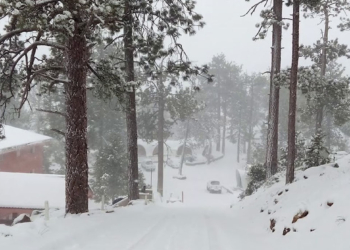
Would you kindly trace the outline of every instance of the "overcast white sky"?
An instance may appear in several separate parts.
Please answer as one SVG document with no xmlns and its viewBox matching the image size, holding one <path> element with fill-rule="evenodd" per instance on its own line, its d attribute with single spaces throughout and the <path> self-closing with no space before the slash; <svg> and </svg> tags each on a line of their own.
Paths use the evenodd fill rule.
<svg viewBox="0 0 350 250">
<path fill-rule="evenodd" d="M 263 5 L 252 15 L 241 17 L 253 4 L 258 2 L 258 0 L 250 0 L 250 3 L 245 0 L 197 0 L 197 12 L 203 15 L 206 23 L 205 27 L 199 31 L 195 36 L 182 36 L 181 41 L 185 49 L 191 60 L 198 64 L 202 64 L 209 63 L 214 55 L 224 53 L 229 61 L 233 61 L 239 65 L 243 65 L 243 69 L 249 73 L 256 72 L 258 73 L 268 71 L 270 66 L 271 40 L 271 34 L 264 40 L 253 41 L 252 39 L 258 30 L 254 25 L 262 20 L 259 15 Z M 301 44 L 310 45 L 320 38 L 322 25 L 319 19 L 315 20 L 311 19 L 306 20 L 304 18 L 301 22 L 300 40 Z M 291 63 L 291 47 L 292 43 L 291 26 L 287 31 L 283 30 L 283 35 L 282 68 L 289 67 Z M 336 26 L 338 22 L 334 21 L 329 35 L 331 39 L 339 38 L 340 43 L 350 43 L 350 31 L 346 32 L 340 32 Z M 350 69 L 349 60 L 345 59 L 338 60 L 347 68 L 347 74 L 350 74 Z M 284 17 L 291 17 L 292 8 L 284 7 Z M 300 59 L 300 65 L 311 64 L 303 59 Z M 3 33 L 2 28 L 5 21 L 0 21 L 1 33 Z"/>
<path fill-rule="evenodd" d="M 228 60 L 233 61 L 240 65 L 243 65 L 243 69 L 248 72 L 265 72 L 270 68 L 271 37 L 270 33 L 266 40 L 253 41 L 252 37 L 256 34 L 257 30 L 254 25 L 262 20 L 259 15 L 261 8 L 256 11 L 252 16 L 241 17 L 249 8 L 252 4 L 257 2 L 257 0 L 251 0 L 249 3 L 244 0 L 197 0 L 197 12 L 203 15 L 206 26 L 202 29 L 194 36 L 182 38 L 182 42 L 191 60 L 199 64 L 209 63 L 214 54 L 225 53 Z M 317 25 L 321 20 L 307 20 L 303 19 L 301 25 L 300 42 L 306 45 L 310 45 L 320 38 L 322 25 Z M 283 42 L 282 67 L 290 66 L 291 62 L 291 26 L 288 31 L 283 31 Z M 350 40 L 350 32 L 341 32 L 336 28 L 337 23 L 331 23 L 333 29 L 330 32 L 330 40 L 339 37 L 339 42 L 347 44 Z M 291 17 L 292 8 L 284 8 L 284 17 Z M 299 61 L 303 65 L 308 64 L 303 58 Z M 349 63 L 349 60 L 341 60 L 344 66 Z M 350 75 L 350 65 L 346 71 Z"/>
</svg>

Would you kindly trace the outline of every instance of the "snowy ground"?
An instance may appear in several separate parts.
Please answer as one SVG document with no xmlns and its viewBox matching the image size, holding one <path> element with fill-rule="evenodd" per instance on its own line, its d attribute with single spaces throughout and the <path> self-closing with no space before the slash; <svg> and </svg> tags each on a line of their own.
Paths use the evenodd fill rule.
<svg viewBox="0 0 350 250">
<path fill-rule="evenodd" d="M 184 170 L 187 180 L 180 180 L 171 178 L 178 173 L 176 169 L 165 168 L 165 190 L 164 201 L 146 205 L 141 201 L 130 207 L 118 208 L 112 213 L 105 213 L 96 209 L 87 214 L 63 217 L 62 210 L 52 214 L 49 222 L 39 219 L 34 222 L 10 227 L 0 226 L 0 249 L 15 250 L 92 250 L 103 249 L 134 250 L 260 250 L 294 250 L 298 249 L 305 250 L 315 249 L 320 250 L 350 250 L 350 243 L 347 239 L 350 229 L 349 223 L 350 215 L 350 180 L 349 155 L 339 161 L 340 168 L 324 166 L 297 173 L 297 181 L 286 187 L 282 176 L 280 182 L 270 187 L 264 187 L 255 194 L 240 202 L 237 198 L 238 193 L 209 194 L 206 190 L 206 183 L 211 180 L 219 180 L 228 187 L 235 186 L 235 169 L 243 167 L 236 163 L 234 154 L 227 154 L 225 158 L 212 164 L 192 167 L 185 166 Z M 166 203 L 165 201 L 171 194 L 180 195 L 183 190 L 185 197 L 185 203 Z M 295 223 L 292 223 L 293 216 L 299 212 L 308 210 L 309 214 Z M 270 232 L 270 219 L 276 220 L 275 232 Z M 292 229 L 286 236 L 281 236 L 284 228 Z M 236 152 L 231 144 L 225 152 Z M 156 178 L 153 178 L 153 185 L 156 186 Z M 326 205 L 333 202 L 332 206 Z"/>
<path fill-rule="evenodd" d="M 178 175 L 179 170 L 166 166 L 164 169 L 164 190 L 163 201 L 166 201 L 170 196 L 181 197 L 183 191 L 184 193 L 184 199 L 187 206 L 212 206 L 229 207 L 232 203 L 233 199 L 237 197 L 224 191 L 221 195 L 217 193 L 217 195 L 208 193 L 206 189 L 207 182 L 214 180 L 220 181 L 222 185 L 231 189 L 236 186 L 236 181 L 235 172 L 236 168 L 244 168 L 244 163 L 238 164 L 235 159 L 236 159 L 235 154 L 229 154 L 222 159 L 207 165 L 188 166 L 184 164 L 183 169 L 183 174 L 188 179 L 184 180 L 180 180 L 172 177 Z M 157 184 L 157 172 L 152 172 L 152 186 L 154 190 L 156 190 Z M 146 184 L 151 184 L 151 172 L 144 171 L 144 175 L 146 180 Z M 235 151 L 235 147 L 229 144 L 228 149 L 229 150 Z"/>
</svg>

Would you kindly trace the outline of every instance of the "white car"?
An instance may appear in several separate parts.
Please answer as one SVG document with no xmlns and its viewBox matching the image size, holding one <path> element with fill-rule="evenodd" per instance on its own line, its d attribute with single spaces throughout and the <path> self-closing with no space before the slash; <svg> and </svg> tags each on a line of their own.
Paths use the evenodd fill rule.
<svg viewBox="0 0 350 250">
<path fill-rule="evenodd" d="M 174 161 L 173 160 L 169 158 L 165 163 L 165 165 L 166 165 L 172 168 L 177 169 L 179 168 L 179 164 L 174 163 Z"/>
<path fill-rule="evenodd" d="M 141 166 L 144 170 L 149 171 L 154 171 L 156 168 L 154 164 L 151 160 L 145 160 L 147 161 L 143 161 L 141 164 Z"/>
<path fill-rule="evenodd" d="M 216 180 L 212 181 L 211 181 L 207 183 L 207 190 L 211 193 L 222 193 L 222 187 L 219 181 L 214 181 Z"/>
</svg>

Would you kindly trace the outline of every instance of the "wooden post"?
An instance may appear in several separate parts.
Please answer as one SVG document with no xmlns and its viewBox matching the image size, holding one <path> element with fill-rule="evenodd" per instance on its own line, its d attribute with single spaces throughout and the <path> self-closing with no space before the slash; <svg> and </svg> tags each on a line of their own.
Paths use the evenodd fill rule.
<svg viewBox="0 0 350 250">
<path fill-rule="evenodd" d="M 105 195 L 102 195 L 101 205 L 101 209 L 102 211 L 105 210 Z"/>
<path fill-rule="evenodd" d="M 184 203 L 184 192 L 182 190 L 182 203 Z"/>
<path fill-rule="evenodd" d="M 146 193 L 145 194 L 145 205 L 149 204 L 148 203 L 147 197 L 148 198 L 147 196 L 149 195 Z"/>
<path fill-rule="evenodd" d="M 45 220 L 48 221 L 49 219 L 49 202 L 47 201 L 45 201 Z"/>
</svg>

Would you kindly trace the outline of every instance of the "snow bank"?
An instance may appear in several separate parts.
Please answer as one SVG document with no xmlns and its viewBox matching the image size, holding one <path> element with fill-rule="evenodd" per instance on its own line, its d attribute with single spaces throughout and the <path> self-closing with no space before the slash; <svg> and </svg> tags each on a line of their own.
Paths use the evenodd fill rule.
<svg viewBox="0 0 350 250">
<path fill-rule="evenodd" d="M 0 207 L 20 208 L 43 209 L 45 201 L 49 201 L 50 207 L 59 208 L 64 208 L 65 204 L 65 179 L 63 175 L 33 174 L 0 172 Z"/>
<path fill-rule="evenodd" d="M 284 246 L 284 249 L 345 249 L 350 249 L 350 243 L 347 239 L 350 228 L 350 163 L 349 165 L 350 156 L 347 156 L 337 161 L 339 168 L 335 168 L 330 164 L 312 168 L 302 171 L 296 172 L 295 182 L 289 185 L 285 185 L 285 176 L 279 175 L 279 182 L 269 187 L 265 186 L 259 189 L 256 193 L 233 205 L 234 212 L 239 217 L 241 221 L 248 220 L 252 220 L 248 224 L 258 228 L 262 233 L 269 234 L 276 248 Z M 270 230 L 271 221 L 275 222 L 274 233 Z M 283 231 L 288 232 L 285 236 L 282 237 Z M 297 219 L 303 213 L 303 218 Z"/>
<path fill-rule="evenodd" d="M 39 215 L 33 222 L 29 223 L 19 224 L 10 227 L 0 224 L 0 249 L 15 250 L 46 250 L 93 249 L 112 249 L 112 246 L 122 245 L 124 249 L 128 249 L 129 244 L 132 243 L 134 235 L 141 237 L 144 232 L 144 228 L 139 225 L 153 225 L 155 218 L 164 213 L 153 208 L 155 204 L 149 203 L 145 206 L 143 200 L 133 201 L 133 206 L 114 208 L 107 206 L 105 212 L 93 207 L 89 212 L 77 215 L 65 214 L 65 209 L 50 210 L 50 221 L 45 221 L 44 215 Z M 111 247 L 106 248 L 103 246 L 107 244 Z M 147 212 L 150 217 L 145 216 L 145 212 Z M 94 241 L 99 242 L 96 246 Z"/>
</svg>

